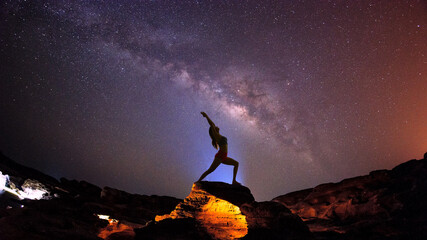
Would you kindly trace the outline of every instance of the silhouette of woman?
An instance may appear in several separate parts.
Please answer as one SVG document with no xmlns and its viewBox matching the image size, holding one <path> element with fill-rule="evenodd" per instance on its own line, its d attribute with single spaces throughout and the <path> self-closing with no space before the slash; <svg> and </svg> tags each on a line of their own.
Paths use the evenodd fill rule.
<svg viewBox="0 0 427 240">
<path fill-rule="evenodd" d="M 197 182 L 199 182 L 203 179 L 209 174 L 213 172 L 221 163 L 234 166 L 233 175 L 233 179 L 232 183 L 235 184 L 240 185 L 240 183 L 236 181 L 236 177 L 238 169 L 239 163 L 235 160 L 227 156 L 228 148 L 227 138 L 219 134 L 219 129 L 212 121 L 205 112 L 200 112 L 207 120 L 210 126 L 209 130 L 209 134 L 212 140 L 212 144 L 214 148 L 218 149 L 219 145 L 219 150 L 216 155 L 211 165 L 208 170 L 203 173 Z"/>
</svg>

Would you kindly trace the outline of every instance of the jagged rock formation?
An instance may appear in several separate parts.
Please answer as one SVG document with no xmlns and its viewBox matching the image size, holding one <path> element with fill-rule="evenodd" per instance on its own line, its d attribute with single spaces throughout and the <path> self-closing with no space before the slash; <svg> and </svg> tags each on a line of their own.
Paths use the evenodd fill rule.
<svg viewBox="0 0 427 240">
<path fill-rule="evenodd" d="M 298 216 L 291 213 L 289 209 L 280 204 L 273 202 L 255 202 L 252 195 L 247 187 L 230 185 L 225 183 L 217 182 L 201 182 L 193 185 L 191 193 L 169 214 L 155 217 L 156 223 L 152 224 L 136 234 L 137 239 L 162 238 L 157 230 L 158 224 L 165 225 L 175 233 L 173 225 L 176 219 L 178 225 L 184 224 L 191 225 L 202 235 L 180 235 L 179 239 L 183 237 L 188 238 L 221 239 L 310 239 L 311 237 L 307 227 L 303 223 Z M 167 232 L 162 234 L 164 238 L 175 239 L 176 235 L 171 235 Z M 152 228 L 154 233 L 149 230 Z"/>
<path fill-rule="evenodd" d="M 18 164 L 0 153 L 0 172 L 9 175 L 8 188 L 12 184 L 17 188 L 27 185 L 33 185 L 42 184 L 49 192 L 50 200 L 34 200 L 20 199 L 7 191 L 0 195 L 0 240 L 28 239 L 35 240 L 42 240 L 59 239 L 63 240 L 88 239 L 100 240 L 99 235 L 106 239 L 133 239 L 135 234 L 133 229 L 141 227 L 153 219 L 156 215 L 168 213 L 182 200 L 171 197 L 151 196 L 133 194 L 107 187 L 101 188 L 85 181 L 68 180 L 63 178 L 59 181 L 36 170 Z M 109 222 L 99 219 L 96 214 L 104 214 L 119 221 Z"/>
<path fill-rule="evenodd" d="M 427 152 L 424 160 L 411 160 L 390 170 L 373 171 L 369 175 L 344 180 L 338 183 L 323 184 L 316 187 L 280 196 L 271 201 L 255 202 L 248 188 L 221 183 L 205 182 L 193 187 L 192 191 L 185 201 L 171 197 L 151 196 L 138 195 L 107 187 L 101 188 L 85 181 L 68 180 L 63 178 L 59 181 L 38 171 L 18 164 L 0 154 L 0 171 L 10 178 L 0 178 L 0 183 L 13 190 L 25 190 L 24 187 L 47 190 L 48 197 L 38 200 L 21 199 L 9 192 L 0 193 L 0 240 L 29 239 L 41 240 L 54 239 L 90 239 L 127 240 L 136 239 L 229 239 L 233 238 L 250 239 L 337 239 L 351 240 L 368 239 L 427 239 Z M 96 214 L 109 214 L 108 221 L 102 220 Z M 307 224 L 313 233 L 309 232 Z"/>
<path fill-rule="evenodd" d="M 421 239 L 427 239 L 427 159 L 422 160 L 412 160 L 398 166 L 391 170 L 372 171 L 369 175 L 347 179 L 337 183 L 323 184 L 313 188 L 291 193 L 277 197 L 272 200 L 282 203 L 303 219 L 308 225 L 311 231 L 316 232 L 318 237 L 323 237 L 327 239 L 402 239 L 406 238 Z"/>
</svg>

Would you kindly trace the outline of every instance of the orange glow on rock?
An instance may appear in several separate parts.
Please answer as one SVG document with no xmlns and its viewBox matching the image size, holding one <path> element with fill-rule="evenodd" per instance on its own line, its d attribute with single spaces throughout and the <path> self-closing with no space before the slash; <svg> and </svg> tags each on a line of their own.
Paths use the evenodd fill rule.
<svg viewBox="0 0 427 240">
<path fill-rule="evenodd" d="M 183 202 L 177 205 L 177 207 L 169 214 L 160 216 L 156 216 L 155 221 L 157 222 L 169 218 L 173 219 L 182 218 L 193 218 L 215 239 L 235 239 L 244 237 L 248 232 L 248 226 L 245 215 L 242 214 L 239 207 L 225 200 L 216 197 L 200 188 L 195 184 L 193 184 L 192 190 L 189 196 L 185 198 Z"/>
<path fill-rule="evenodd" d="M 135 231 L 134 233 L 133 227 L 127 225 L 122 223 L 119 223 L 119 221 L 114 219 L 108 218 L 108 216 L 106 216 L 108 219 L 101 217 L 106 215 L 97 215 L 102 219 L 104 219 L 108 221 L 109 223 L 109 225 L 104 228 L 101 229 L 98 235 L 98 237 L 103 238 L 101 239 L 106 239 L 112 234 L 119 232 L 124 233 L 128 236 L 132 236 L 133 238 L 135 235 Z"/>
</svg>

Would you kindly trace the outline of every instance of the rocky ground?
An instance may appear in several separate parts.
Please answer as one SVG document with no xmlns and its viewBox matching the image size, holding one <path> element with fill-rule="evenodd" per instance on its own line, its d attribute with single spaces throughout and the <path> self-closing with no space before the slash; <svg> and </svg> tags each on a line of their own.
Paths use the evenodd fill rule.
<svg viewBox="0 0 427 240">
<path fill-rule="evenodd" d="M 344 180 L 338 183 L 323 184 L 313 188 L 286 194 L 265 202 L 256 202 L 249 189 L 243 186 L 235 186 L 218 182 L 203 182 L 193 185 L 192 190 L 184 200 L 163 196 L 149 196 L 129 193 L 108 187 L 101 188 L 84 181 L 62 179 L 58 180 L 33 169 L 20 165 L 0 154 L 0 184 L 4 192 L 0 195 L 0 239 L 124 239 L 297 239 L 427 239 L 427 160 L 411 160 L 390 170 L 373 171 L 368 175 Z"/>
<path fill-rule="evenodd" d="M 98 236 L 111 239 L 133 239 L 135 234 L 133 229 L 144 226 L 148 222 L 154 219 L 156 215 L 170 213 L 181 200 L 176 198 L 163 196 L 149 196 L 129 193 L 108 187 L 101 188 L 84 181 L 68 180 L 63 178 L 59 181 L 36 170 L 18 164 L 0 154 L 0 170 L 4 176 L 8 174 L 7 187 L 15 184 L 15 188 L 22 186 L 27 179 L 35 180 L 49 193 L 39 200 L 22 199 L 10 192 L 5 191 L 0 196 L 0 239 L 4 240 L 29 239 L 33 240 L 42 239 L 102 239 Z M 111 222 L 98 218 L 97 214 L 108 215 Z"/>
<path fill-rule="evenodd" d="M 274 198 L 273 201 L 279 202 L 290 208 L 292 212 L 300 216 L 305 222 L 318 239 L 427 239 L 427 159 L 421 160 L 412 160 L 402 164 L 390 170 L 373 171 L 369 175 L 346 179 L 338 183 L 323 184 L 313 188 L 291 193 Z"/>
</svg>

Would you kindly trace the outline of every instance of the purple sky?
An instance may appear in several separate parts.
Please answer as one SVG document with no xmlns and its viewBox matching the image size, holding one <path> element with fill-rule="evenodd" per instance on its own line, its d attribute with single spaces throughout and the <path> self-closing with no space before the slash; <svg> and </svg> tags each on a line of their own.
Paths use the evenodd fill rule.
<svg viewBox="0 0 427 240">
<path fill-rule="evenodd" d="M 240 162 L 238 180 L 249 187 L 257 200 L 267 200 L 285 193 L 368 173 L 372 170 L 390 168 L 409 159 L 422 158 L 427 146 L 427 5 L 424 1 L 128 1 L 25 1 L 10 0 L 0 3 L 0 124 L 0 150 L 10 158 L 54 176 L 89 181 L 102 187 L 106 185 L 134 193 L 165 195 L 183 198 L 190 192 L 192 183 L 210 166 L 216 151 L 210 144 L 208 124 L 199 112 L 205 111 L 220 128 L 229 143 L 229 156 Z M 222 165 L 205 180 L 232 182 L 232 167 Z"/>
</svg>

